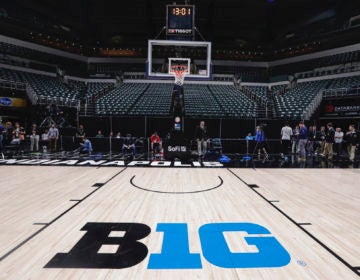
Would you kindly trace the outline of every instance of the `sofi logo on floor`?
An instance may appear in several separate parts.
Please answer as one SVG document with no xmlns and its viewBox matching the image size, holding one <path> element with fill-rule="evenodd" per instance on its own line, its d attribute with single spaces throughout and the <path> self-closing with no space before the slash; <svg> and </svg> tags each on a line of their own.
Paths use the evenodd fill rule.
<svg viewBox="0 0 360 280">
<path fill-rule="evenodd" d="M 199 228 L 198 233 L 202 251 L 202 258 L 200 253 L 190 253 L 187 223 L 158 223 L 156 232 L 163 232 L 163 238 L 162 249 L 160 253 L 150 253 L 147 266 L 148 269 L 201 269 L 203 258 L 213 265 L 223 268 L 273 268 L 285 266 L 289 263 L 291 259 L 289 254 L 276 238 L 271 235 L 270 231 L 261 225 L 250 223 L 216 223 L 204 224 Z M 105 268 L 118 269 L 132 267 L 145 260 L 149 252 L 147 246 L 140 241 L 151 233 L 149 225 L 137 223 L 88 223 L 80 230 L 87 231 L 84 235 L 68 253 L 58 253 L 46 264 L 45 268 Z M 244 242 L 248 245 L 256 249 L 251 252 L 235 252 L 229 249 L 225 234 L 231 232 L 245 232 Z"/>
</svg>

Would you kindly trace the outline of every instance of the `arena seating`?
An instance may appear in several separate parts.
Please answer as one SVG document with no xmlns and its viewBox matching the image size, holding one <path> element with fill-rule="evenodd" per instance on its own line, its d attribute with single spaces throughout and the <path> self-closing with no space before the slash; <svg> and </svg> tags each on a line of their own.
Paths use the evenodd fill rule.
<svg viewBox="0 0 360 280">
<path fill-rule="evenodd" d="M 137 100 L 145 91 L 149 86 L 149 84 L 143 83 L 125 83 L 120 86 L 114 89 L 104 96 L 95 101 L 95 110 L 96 114 L 103 115 L 123 115 L 127 114 L 129 110 L 130 110 Z"/>
<path fill-rule="evenodd" d="M 271 87 L 271 91 L 272 95 L 279 94 L 281 94 L 285 92 L 289 85 L 288 84 L 285 84 L 281 85 L 276 85 Z"/>
<path fill-rule="evenodd" d="M 3 42 L 0 42 L 0 52 L 4 54 L 7 54 L 21 57 L 28 58 L 35 58 L 36 55 L 43 54 L 39 52 L 31 49 L 30 49 Z"/>
<path fill-rule="evenodd" d="M 86 72 L 87 66 L 85 63 L 73 60 L 62 56 L 54 55 L 33 49 L 23 47 L 3 42 L 0 42 L 0 53 L 29 60 L 32 60 L 28 63 L 24 63 L 21 66 L 47 71 L 54 71 L 56 66 L 66 70 L 66 73 L 78 76 L 83 77 Z"/>
<path fill-rule="evenodd" d="M 0 68 L 0 78 L 8 80 L 26 83 L 30 85 L 34 91 L 37 96 L 47 98 L 60 98 L 69 100 L 73 101 L 79 99 L 79 92 L 75 89 L 70 89 L 72 88 L 67 86 L 61 81 L 55 77 L 48 76 L 13 70 L 8 69 Z"/>
<path fill-rule="evenodd" d="M 149 115 L 164 116 L 168 116 L 170 109 L 171 105 L 172 97 L 173 84 L 151 84 L 144 93 L 136 103 L 129 113 L 131 115 Z"/>
<path fill-rule="evenodd" d="M 230 117 L 239 118 L 252 117 L 256 117 L 256 112 L 258 108 L 257 104 L 240 91 L 236 90 L 234 86 L 218 85 L 210 85 L 209 88 L 218 102 L 223 111 L 223 116 Z"/>
<path fill-rule="evenodd" d="M 101 92 L 106 89 L 110 88 L 114 86 L 114 83 L 104 82 L 88 82 L 87 85 L 87 94 L 86 94 L 88 98 L 93 96 Z"/>
<path fill-rule="evenodd" d="M 328 56 L 289 64 L 280 65 L 275 67 L 271 69 L 271 76 L 286 75 L 291 75 L 295 73 L 313 70 L 320 67 L 324 67 L 338 65 L 345 65 L 349 63 L 353 63 L 359 61 L 360 61 L 360 51 L 354 51 L 350 52 Z M 313 73 L 309 73 L 304 77 L 320 76 L 334 74 L 338 72 L 335 70 L 329 70 L 331 69 L 322 71 L 320 70 Z"/>
<path fill-rule="evenodd" d="M 352 77 L 347 77 L 335 79 L 331 80 L 331 81 L 327 87 L 329 89 L 349 88 L 351 88 L 355 86 L 359 86 L 360 88 L 360 76 L 350 76 Z"/>
<path fill-rule="evenodd" d="M 225 115 L 223 111 L 211 93 L 207 85 L 185 84 L 184 87 L 184 100 L 186 115 L 195 117 L 196 116 L 201 117 L 208 116 L 217 117 L 224 117 Z"/>
<path fill-rule="evenodd" d="M 318 94 L 321 90 L 325 89 L 329 81 L 327 80 L 323 80 L 319 81 L 316 81 L 299 83 L 294 86 L 282 94 L 274 94 L 274 103 L 276 112 L 278 117 L 288 117 L 294 119 L 301 119 L 303 116 L 304 110 L 308 107 Z"/>
<path fill-rule="evenodd" d="M 77 66 L 75 65 L 73 60 L 64 57 L 43 52 L 36 49 L 25 47 L 3 42 L 0 42 L 0 53 L 1 53 L 18 57 L 26 58 L 28 59 L 50 63 L 60 64 L 60 65 L 64 62 L 68 63 L 72 62 L 72 67 Z"/>
<path fill-rule="evenodd" d="M 267 82 L 267 73 L 265 68 L 258 68 L 230 66 L 223 66 L 215 65 L 213 69 L 214 73 L 219 74 L 235 74 L 240 77 L 241 77 L 242 82 Z"/>
<path fill-rule="evenodd" d="M 85 83 L 81 81 L 73 80 L 68 80 L 66 84 L 67 84 L 70 89 L 70 90 L 74 91 L 78 93 L 79 97 L 84 93 L 84 90 L 86 87 Z"/>
<path fill-rule="evenodd" d="M 271 95 L 269 95 L 265 86 L 244 86 L 242 91 L 230 85 L 184 84 L 184 91 L 185 115 L 191 117 L 249 118 L 258 117 L 264 105 L 263 101 L 273 104 L 269 109 L 275 108 L 274 117 L 287 117 L 295 119 L 303 118 L 305 112 L 315 99 L 321 90 L 351 89 L 360 85 L 360 76 L 347 77 L 307 82 L 299 82 L 289 89 L 287 85 L 273 86 Z M 31 86 L 37 96 L 45 103 L 52 102 L 72 106 L 84 97 L 91 97 L 104 90 L 105 95 L 94 101 L 95 113 L 100 115 L 169 116 L 170 112 L 173 83 L 126 83 L 114 89 L 109 88 L 115 85 L 110 82 L 97 82 L 93 81 L 86 84 L 83 82 L 71 79 L 64 81 L 57 77 L 4 68 L 0 68 L 0 79 L 26 83 Z M 250 91 L 262 100 L 259 100 L 249 96 L 245 91 Z"/>
<path fill-rule="evenodd" d="M 316 61 L 318 64 L 316 65 L 321 65 L 322 67 L 327 66 L 342 64 L 358 61 L 360 60 L 360 51 L 352 51 L 354 52 L 349 52 L 330 56 L 321 58 Z"/>
<path fill-rule="evenodd" d="M 268 100 L 267 89 L 267 87 L 263 86 L 245 86 L 243 87 L 245 90 L 249 90 L 255 94 L 261 99 L 265 102 L 269 101 Z"/>
<path fill-rule="evenodd" d="M 169 116 L 172 96 L 172 84 L 148 84 L 126 83 L 96 101 L 96 113 L 105 115 L 109 114 L 116 115 L 126 115 L 124 114 L 134 115 Z M 242 118 L 251 117 L 255 117 L 258 105 L 241 92 L 236 90 L 234 86 L 218 85 L 206 85 L 184 84 L 184 93 L 185 112 L 186 116 L 197 117 L 238 117 Z"/>
</svg>

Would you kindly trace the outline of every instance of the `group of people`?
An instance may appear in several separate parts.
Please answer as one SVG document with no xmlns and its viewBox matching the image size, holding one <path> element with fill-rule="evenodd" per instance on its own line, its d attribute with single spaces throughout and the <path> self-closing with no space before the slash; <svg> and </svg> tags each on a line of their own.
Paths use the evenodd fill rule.
<svg viewBox="0 0 360 280">
<path fill-rule="evenodd" d="M 209 140 L 206 126 L 204 121 L 201 121 L 196 128 L 195 133 L 195 138 L 197 142 L 198 154 L 201 158 L 206 154 Z M 134 157 L 136 154 L 136 139 L 130 134 L 126 134 L 126 137 L 122 137 L 119 131 L 114 138 L 113 132 L 110 132 L 110 138 L 123 139 L 122 148 L 122 154 L 132 153 Z M 151 157 L 154 159 L 158 158 L 162 158 L 163 146 L 163 142 L 156 130 L 150 135 L 150 147 Z M 90 154 L 92 151 L 92 145 L 90 141 L 86 136 L 83 125 L 79 125 L 79 127 L 76 133 L 76 138 L 82 139 L 81 148 L 80 152 Z M 101 130 L 99 130 L 94 138 L 105 138 Z M 169 136 L 167 134 L 167 139 Z"/>
<path fill-rule="evenodd" d="M 346 150 L 350 161 L 354 161 L 356 149 L 360 142 L 360 136 L 356 129 L 354 124 L 350 124 L 345 134 L 340 127 L 334 128 L 331 122 L 319 129 L 315 126 L 311 126 L 307 127 L 301 120 L 295 128 L 291 128 L 288 122 L 285 123 L 280 132 L 281 140 L 281 158 L 286 159 L 290 154 L 294 155 L 297 154 L 300 161 L 304 161 L 307 156 L 319 156 L 332 160 L 334 156 L 340 157 L 345 155 Z M 27 133 L 24 127 L 17 121 L 14 125 L 9 121 L 4 124 L 0 123 L 0 153 L 4 151 L 4 146 L 15 146 L 20 153 L 25 150 L 24 143 L 27 137 L 30 141 L 30 152 L 46 151 L 50 148 L 50 152 L 56 152 L 58 140 L 60 135 L 58 129 L 54 123 L 49 128 L 42 131 L 38 127 L 36 123 L 32 124 Z M 197 149 L 199 157 L 203 157 L 206 154 L 209 142 L 208 131 L 203 120 L 196 127 L 194 137 L 197 143 Z M 265 159 L 268 158 L 268 153 L 265 138 L 264 126 L 260 125 L 256 127 L 255 137 L 250 134 L 244 139 L 252 140 L 256 143 L 255 150 L 259 158 L 262 152 Z M 116 134 L 110 133 L 111 138 L 122 139 L 122 145 L 121 149 L 123 154 L 131 153 L 134 157 L 136 154 L 136 143 L 137 139 L 128 134 L 123 138 L 120 132 Z M 79 125 L 75 135 L 80 145 L 80 153 L 90 155 L 93 151 L 93 146 L 86 134 L 83 125 Z M 150 151 L 153 159 L 163 152 L 162 140 L 155 130 L 150 137 Z M 99 130 L 94 138 L 104 138 L 103 131 Z"/>
<path fill-rule="evenodd" d="M 359 144 L 360 137 L 355 128 L 355 125 L 350 124 L 347 132 L 343 133 L 339 127 L 335 128 L 331 122 L 317 130 L 316 126 L 311 126 L 307 127 L 302 120 L 294 129 L 290 127 L 288 122 L 285 123 L 280 132 L 281 140 L 281 158 L 286 159 L 291 152 L 293 155 L 298 154 L 299 161 L 304 161 L 307 156 L 320 156 L 332 160 L 335 152 L 339 158 L 343 154 L 345 141 L 347 144 L 347 149 L 350 161 L 354 161 L 356 148 Z M 207 128 L 202 120 L 196 128 L 194 137 L 197 144 L 197 150 L 199 157 L 203 157 L 206 153 L 208 148 L 209 140 Z M 262 152 L 266 160 L 268 157 L 265 138 L 264 125 L 260 125 L 256 127 L 255 136 L 247 135 L 246 140 L 254 140 L 256 144 L 255 150 L 260 158 Z M 150 136 L 150 149 L 153 158 L 162 151 L 162 140 L 156 131 Z M 136 151 L 135 139 L 128 133 L 123 141 L 122 150 L 123 154 L 128 153 L 130 150 L 134 156 Z M 84 145 L 84 152 L 88 152 L 89 145 Z M 103 137 L 100 130 L 95 138 Z M 117 133 L 115 138 L 122 138 L 120 133 Z M 83 131 L 83 126 L 80 126 L 80 131 Z M 110 137 L 114 136 L 111 132 Z"/>
<path fill-rule="evenodd" d="M 30 152 L 36 152 L 40 151 L 39 147 L 41 146 L 43 151 L 47 151 L 49 147 L 51 152 L 55 152 L 57 148 L 57 144 L 59 137 L 59 130 L 57 129 L 55 124 L 52 124 L 49 129 L 42 131 L 39 129 L 36 123 L 32 123 L 28 135 L 23 125 L 18 122 L 13 123 L 9 121 L 5 123 L 0 123 L 0 153 L 3 153 L 4 147 L 9 146 L 15 147 L 18 152 L 22 153 L 25 149 L 24 143 L 27 136 L 30 140 Z"/>
<path fill-rule="evenodd" d="M 349 159 L 350 161 L 354 161 L 356 148 L 359 144 L 359 135 L 356 130 L 354 124 L 350 124 L 346 133 L 342 132 L 340 127 L 334 128 L 331 122 L 327 123 L 326 127 L 322 125 L 318 131 L 316 126 L 312 126 L 306 127 L 303 121 L 300 121 L 298 125 L 293 129 L 289 126 L 289 123 L 285 123 L 281 130 L 281 135 L 282 151 L 281 155 L 284 159 L 287 157 L 291 149 L 292 154 L 299 154 L 299 160 L 304 161 L 307 156 L 318 156 L 323 157 L 332 161 L 335 151 L 337 158 L 343 155 L 345 141 L 347 144 L 347 148 Z"/>
<path fill-rule="evenodd" d="M 134 156 L 136 155 L 136 138 L 132 137 L 133 136 L 129 133 L 124 137 L 122 137 L 120 132 L 116 133 L 115 137 L 113 132 L 110 132 L 109 137 L 111 138 L 118 139 L 122 139 L 122 152 L 124 155 L 130 153 Z M 93 151 L 93 147 L 91 142 L 88 138 L 85 132 L 84 127 L 81 123 L 78 128 L 76 134 L 76 138 L 80 140 L 80 153 L 82 154 L 86 154 L 90 155 Z M 105 137 L 101 130 L 98 130 L 97 133 L 94 138 L 99 139 L 105 138 Z"/>
</svg>

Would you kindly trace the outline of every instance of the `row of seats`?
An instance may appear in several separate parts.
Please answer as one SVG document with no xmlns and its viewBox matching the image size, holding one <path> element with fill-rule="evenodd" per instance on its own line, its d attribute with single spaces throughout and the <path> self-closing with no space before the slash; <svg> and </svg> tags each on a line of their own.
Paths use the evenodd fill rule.
<svg viewBox="0 0 360 280">
<path fill-rule="evenodd" d="M 35 61 L 36 61 L 48 64 L 56 65 L 62 68 L 66 68 L 66 72 L 73 72 L 73 74 L 80 74 L 84 71 L 86 67 L 85 63 L 81 63 L 65 57 L 42 52 L 38 50 L 24 47 L 11 44 L 3 42 L 0 42 L 0 53 L 9 55 L 23 58 L 32 60 L 36 65 Z"/>
<path fill-rule="evenodd" d="M 335 79 L 332 79 L 330 83 L 328 84 L 327 88 L 330 89 L 351 88 L 356 87 L 360 87 L 360 76 L 350 76 L 352 77 L 347 77 Z"/>
<path fill-rule="evenodd" d="M 149 85 L 144 83 L 125 83 L 109 92 L 109 93 L 96 100 L 95 105 L 95 110 L 96 114 L 103 115 L 126 115 L 138 99 L 142 95 Z"/>
<path fill-rule="evenodd" d="M 274 96 L 276 94 L 280 94 L 284 93 L 289 86 L 288 84 L 284 84 L 280 85 L 276 85 L 271 87 L 271 92 Z"/>
<path fill-rule="evenodd" d="M 351 62 L 360 61 L 360 51 L 353 51 L 351 52 L 343 53 L 325 57 L 321 58 L 320 58 L 316 61 L 316 65 L 320 65 L 323 67 L 328 66 L 341 64 L 345 64 Z"/>
<path fill-rule="evenodd" d="M 244 94 L 236 89 L 234 86 L 218 85 L 210 85 L 209 87 L 224 112 L 226 117 L 241 118 L 252 117 L 256 117 L 258 108 L 258 105 Z"/>
<path fill-rule="evenodd" d="M 26 48 L 3 42 L 0 42 L 0 52 L 4 54 L 7 54 L 21 57 L 28 58 L 32 58 L 34 59 L 39 57 L 39 55 L 43 55 L 45 53 L 41 53 L 37 51 L 27 48 Z"/>
<path fill-rule="evenodd" d="M 101 92 L 114 86 L 114 83 L 104 82 L 88 82 L 87 85 L 87 97 L 91 97 Z"/>
<path fill-rule="evenodd" d="M 278 117 L 288 117 L 294 119 L 299 119 L 303 118 L 303 115 L 308 106 L 311 104 L 320 91 L 326 88 L 328 82 L 326 79 L 321 81 L 315 81 L 299 83 L 295 85 L 284 93 L 282 94 L 274 95 L 274 102 L 276 113 Z"/>
<path fill-rule="evenodd" d="M 223 111 L 214 97 L 211 93 L 209 88 L 207 85 L 185 84 L 184 87 L 184 100 L 186 115 L 194 117 L 225 117 L 224 111 Z"/>
<path fill-rule="evenodd" d="M 281 65 L 275 67 L 271 69 L 271 75 L 274 76 L 286 74 L 287 75 L 316 69 L 320 67 L 325 67 L 337 65 L 343 65 L 360 61 L 360 51 L 346 52 L 348 53 L 337 54 L 320 58 L 315 58 L 310 60 L 306 60 L 294 63 Z M 330 70 L 329 72 L 325 71 L 322 75 L 334 74 Z"/>
<path fill-rule="evenodd" d="M 64 84 L 67 84 L 70 90 L 71 90 L 77 93 L 77 96 L 81 97 L 84 94 L 86 86 L 84 82 L 79 81 L 75 80 L 69 80 Z"/>
<path fill-rule="evenodd" d="M 104 96 L 97 100 L 95 105 L 97 114 L 104 115 L 136 115 L 169 116 L 172 98 L 172 84 L 153 84 L 125 83 Z M 223 117 L 244 118 L 257 116 L 258 105 L 241 92 L 236 90 L 234 86 L 218 85 L 206 85 L 184 84 L 184 95 L 185 115 L 191 117 Z"/>
<path fill-rule="evenodd" d="M 340 74 L 345 73 L 355 72 L 359 70 L 360 68 L 360 67 L 355 65 L 348 66 L 340 66 L 342 65 L 338 66 L 331 67 L 331 69 L 317 69 L 315 70 L 302 73 L 296 73 L 295 76 L 299 79 L 303 78 L 307 78 L 323 76 Z"/>
<path fill-rule="evenodd" d="M 267 87 L 261 86 L 244 86 L 243 88 L 246 90 L 248 90 L 257 95 L 261 99 L 266 102 L 268 101 Z"/>
<path fill-rule="evenodd" d="M 342 78 L 330 79 L 319 81 L 309 82 L 296 84 L 292 89 L 289 89 L 289 85 L 280 85 L 271 87 L 274 98 L 274 103 L 276 111 L 276 115 L 280 117 L 289 116 L 287 117 L 297 118 L 301 117 L 304 111 L 321 90 L 330 89 L 350 89 L 356 87 L 360 87 L 360 76 L 351 76 Z M 269 100 L 269 96 L 267 93 L 267 87 L 260 87 L 257 86 L 253 87 L 244 87 L 249 89 L 260 97 Z"/>
<path fill-rule="evenodd" d="M 172 100 L 172 96 L 173 84 L 151 84 L 144 93 L 136 103 L 129 113 L 131 115 L 147 115 L 168 116 L 169 114 Z"/>
<path fill-rule="evenodd" d="M 102 115 L 149 115 L 168 116 L 170 112 L 173 84 L 125 83 L 95 101 L 96 113 Z M 259 105 L 233 86 L 218 85 L 184 84 L 184 99 L 186 115 L 193 117 L 232 117 L 236 118 L 249 117 L 257 117 Z M 352 88 L 360 85 L 360 76 L 355 76 L 294 84 L 292 88 L 287 89 L 288 85 L 276 86 L 272 89 L 276 116 L 281 117 L 301 118 L 304 112 L 313 101 L 319 92 L 325 89 Z M 0 79 L 16 81 L 29 84 L 38 96 L 48 98 L 60 98 L 72 101 L 79 100 L 86 84 L 82 82 L 70 80 L 65 82 L 56 77 L 0 68 Z M 93 83 L 87 85 L 87 94 L 93 94 L 108 87 L 111 83 Z M 266 87 L 246 87 L 262 98 L 270 98 Z"/>
<path fill-rule="evenodd" d="M 76 90 L 72 90 L 71 87 L 67 87 L 62 81 L 55 77 L 19 71 L 0 68 L 0 78 L 7 80 L 25 83 L 31 86 L 35 94 L 41 97 L 42 96 L 49 98 L 62 98 L 67 99 L 72 101 L 79 99 L 79 92 Z"/>
<path fill-rule="evenodd" d="M 4 68 L 0 68 L 0 79 L 8 80 L 12 81 L 25 83 L 30 85 L 33 89 L 35 94 L 41 97 L 52 98 L 60 98 L 67 99 L 72 101 L 77 100 L 85 95 L 89 98 L 97 93 L 114 86 L 114 83 L 108 82 L 90 82 L 86 84 L 81 81 L 69 79 L 64 81 L 61 78 L 38 74 L 23 71 L 13 70 Z"/>
<path fill-rule="evenodd" d="M 228 66 L 214 65 L 213 68 L 213 72 L 217 74 L 234 74 L 238 77 L 241 77 L 242 82 L 267 82 L 268 78 L 267 72 L 266 68 L 241 67 L 237 66 Z"/>
</svg>

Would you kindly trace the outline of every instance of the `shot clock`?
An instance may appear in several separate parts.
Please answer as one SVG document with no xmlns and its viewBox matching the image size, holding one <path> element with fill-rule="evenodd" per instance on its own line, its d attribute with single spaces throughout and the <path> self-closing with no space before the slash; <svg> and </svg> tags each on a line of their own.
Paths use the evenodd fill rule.
<svg viewBox="0 0 360 280">
<path fill-rule="evenodd" d="M 194 35 L 194 16 L 195 10 L 194 5 L 167 5 L 167 16 L 166 33 L 168 37 L 185 37 L 192 38 Z"/>
</svg>

